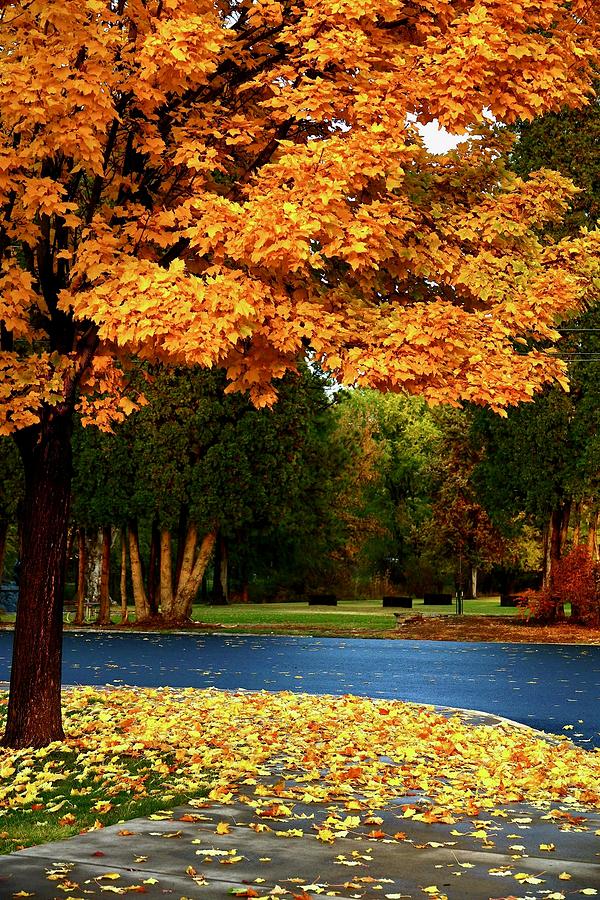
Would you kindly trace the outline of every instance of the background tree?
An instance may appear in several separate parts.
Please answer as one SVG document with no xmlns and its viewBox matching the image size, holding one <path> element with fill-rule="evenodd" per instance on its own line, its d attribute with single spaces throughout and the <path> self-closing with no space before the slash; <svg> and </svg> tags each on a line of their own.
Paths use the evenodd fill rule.
<svg viewBox="0 0 600 900">
<path fill-rule="evenodd" d="M 225 365 L 234 389 L 247 389 L 258 405 L 275 399 L 270 381 L 296 366 L 308 345 L 339 378 L 451 400 L 461 397 L 498 406 L 517 401 L 560 373 L 560 365 L 544 365 L 539 353 L 514 355 L 511 336 L 553 337 L 554 319 L 585 297 L 597 237 L 543 247 L 539 226 L 561 215 L 572 189 L 563 178 L 544 173 L 524 181 L 506 172 L 495 137 L 488 135 L 441 159 L 426 152 L 410 116 L 460 129 L 480 122 L 486 109 L 500 121 L 585 102 L 597 56 L 598 10 L 586 0 L 549 0 L 514 11 L 513 3 L 473 4 L 470 0 L 398 10 L 386 0 L 366 3 L 303 0 L 296 4 L 185 0 L 55 0 L 13 0 L 0 9 L 1 191 L 0 201 L 2 432 L 15 434 L 25 473 L 22 574 L 5 742 L 14 747 L 62 738 L 60 711 L 61 616 L 71 472 L 71 436 L 74 410 L 102 427 L 134 408 L 123 392 L 122 365 L 132 355 L 179 364 Z"/>
<path fill-rule="evenodd" d="M 374 574 L 385 580 L 381 586 L 412 591 L 421 589 L 430 565 L 425 557 L 424 527 L 431 515 L 431 489 L 429 468 L 438 433 L 434 418 L 424 401 L 404 395 L 383 394 L 366 390 L 342 394 L 337 413 L 337 427 L 344 440 L 355 449 L 352 471 L 336 505 L 339 518 L 345 523 L 348 532 L 345 563 L 348 577 L 368 591 Z"/>
<path fill-rule="evenodd" d="M 486 458 L 478 472 L 492 516 L 506 529 L 514 526 L 518 511 L 522 510 L 543 535 L 543 584 L 551 592 L 553 571 L 566 548 L 571 521 L 574 545 L 587 536 L 592 558 L 597 559 L 598 553 L 596 533 L 598 520 L 600 458 L 598 445 L 600 373 L 600 313 L 597 303 L 600 284 L 596 282 L 590 308 L 565 326 L 560 340 L 551 351 L 568 361 L 571 386 L 569 395 L 557 388 L 548 389 L 532 403 L 510 411 L 506 423 L 481 414 L 477 420 L 488 420 L 485 428 Z M 581 227 L 595 227 L 600 209 L 600 146 L 598 139 L 600 124 L 600 105 L 597 99 L 582 109 L 563 109 L 530 122 L 518 122 L 514 129 L 519 137 L 510 155 L 510 165 L 523 177 L 542 167 L 552 168 L 571 178 L 578 187 L 563 221 L 546 228 L 555 238 L 577 233 Z M 555 605 L 554 614 L 560 614 L 560 603 Z"/>
<path fill-rule="evenodd" d="M 495 527 L 481 501 L 473 476 L 481 457 L 481 449 L 473 439 L 470 412 L 449 409 L 440 411 L 436 418 L 438 437 L 430 464 L 432 513 L 426 535 L 429 552 L 437 556 L 438 564 L 445 559 L 457 588 L 469 599 L 477 598 L 478 576 L 481 571 L 488 571 L 503 560 L 506 550 L 500 531 Z"/>
<path fill-rule="evenodd" d="M 251 570 L 259 577 L 274 568 L 280 587 L 298 580 L 299 561 L 310 545 L 318 570 L 330 551 L 319 553 L 316 546 L 332 537 L 326 523 L 332 516 L 330 483 L 338 477 L 340 460 L 330 441 L 333 423 L 327 423 L 329 403 L 323 377 L 304 368 L 299 376 L 287 376 L 278 385 L 279 401 L 272 409 L 257 409 L 241 394 L 225 394 L 225 372 L 196 369 L 157 369 L 146 386 L 146 405 L 116 428 L 114 435 L 103 435 L 94 430 L 78 429 L 75 442 L 74 518 L 77 523 L 114 524 L 128 528 L 136 623 L 157 615 L 171 623 L 188 619 L 212 553 L 215 559 L 215 582 L 223 581 L 225 595 L 229 584 L 227 560 L 231 560 L 243 593 Z M 226 552 L 217 553 L 218 541 Z"/>
</svg>

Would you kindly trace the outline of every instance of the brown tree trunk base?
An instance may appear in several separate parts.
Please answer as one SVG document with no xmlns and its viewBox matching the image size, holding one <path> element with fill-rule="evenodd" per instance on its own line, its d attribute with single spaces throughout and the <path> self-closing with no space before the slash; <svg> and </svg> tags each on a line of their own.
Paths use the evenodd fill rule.
<svg viewBox="0 0 600 900">
<path fill-rule="evenodd" d="M 2 744 L 10 748 L 39 747 L 64 739 L 61 715 L 61 683 L 63 604 L 71 478 L 71 416 L 46 407 L 42 412 L 41 424 L 27 428 L 17 434 L 15 439 L 23 461 L 25 480 L 25 496 L 22 509 L 22 547 L 19 600 L 16 617 L 7 722 Z"/>
</svg>

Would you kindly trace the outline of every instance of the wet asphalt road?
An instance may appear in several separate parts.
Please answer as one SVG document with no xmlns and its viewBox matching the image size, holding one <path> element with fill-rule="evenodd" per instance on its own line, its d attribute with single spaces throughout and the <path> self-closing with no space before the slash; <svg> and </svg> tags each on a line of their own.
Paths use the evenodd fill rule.
<svg viewBox="0 0 600 900">
<path fill-rule="evenodd" d="M 64 678 L 65 684 L 214 687 L 223 689 L 280 690 L 340 695 L 345 693 L 475 709 L 498 714 L 549 732 L 562 733 L 586 747 L 600 746 L 600 646 L 513 644 L 234 635 L 68 633 L 64 636 Z M 9 679 L 12 634 L 0 632 L 0 681 Z M 574 726 L 563 732 L 563 725 Z"/>
</svg>

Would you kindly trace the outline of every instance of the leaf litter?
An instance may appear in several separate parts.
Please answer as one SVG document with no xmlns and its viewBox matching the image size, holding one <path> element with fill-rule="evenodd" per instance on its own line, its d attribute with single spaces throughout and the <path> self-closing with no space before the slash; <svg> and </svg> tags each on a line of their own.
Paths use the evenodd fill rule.
<svg viewBox="0 0 600 900">
<path fill-rule="evenodd" d="M 16 807 L 24 810 L 67 809 L 60 785 L 95 785 L 94 793 L 103 797 L 93 807 L 100 817 L 113 808 L 112 799 L 126 787 L 139 796 L 159 789 L 148 775 L 159 772 L 161 795 L 197 795 L 199 787 L 210 781 L 209 800 L 224 804 L 241 801 L 252 808 L 258 820 L 249 827 L 289 838 L 311 837 L 327 844 L 362 831 L 362 838 L 372 843 L 410 840 L 405 831 L 387 831 L 378 811 L 388 809 L 400 797 L 420 796 L 418 801 L 397 807 L 400 819 L 452 824 L 490 810 L 490 816 L 507 816 L 496 807 L 524 801 L 550 810 L 542 817 L 561 830 L 584 830 L 583 810 L 600 810 L 600 752 L 584 750 L 565 739 L 549 741 L 521 727 L 470 724 L 458 715 L 447 717 L 431 707 L 351 696 L 335 697 L 283 693 L 181 689 L 101 689 L 82 687 L 65 692 L 65 709 L 69 725 L 68 739 L 41 749 L 0 750 L 0 817 Z M 450 831 L 482 842 L 483 847 L 493 847 L 494 822 L 476 820 L 474 831 Z M 544 878 L 503 866 L 489 871 L 524 885 L 544 885 Z M 233 848 L 226 852 L 214 847 L 197 850 L 196 859 L 236 863 L 244 858 Z M 339 866 L 362 866 L 373 858 L 364 853 L 338 854 L 336 861 Z M 294 811 L 295 805 L 326 805 L 327 815 L 321 822 Z M 213 833 L 226 837 L 232 832 L 228 821 L 216 821 Z M 358 878 L 342 884 L 355 885 L 359 896 L 365 883 L 390 879 Z M 276 893 L 252 892 L 244 896 L 272 897 L 291 893 L 280 886 Z M 205 822 L 208 816 L 187 812 L 180 821 Z M 207 883 L 192 865 L 187 872 L 197 886 Z M 530 827 L 525 816 L 516 816 L 509 821 L 521 830 Z M 454 844 L 431 841 L 414 845 L 425 850 Z M 445 896 L 435 885 L 419 889 L 433 898 Z M 139 885 L 115 886 L 114 894 L 135 892 Z M 173 821 L 169 809 L 151 815 L 152 819 Z M 544 855 L 553 855 L 554 843 L 538 845 Z M 161 837 L 180 837 L 181 831 L 163 831 Z M 339 892 L 328 885 L 322 892 L 334 896 Z M 119 833 L 122 838 L 134 834 L 124 827 Z M 593 887 L 577 891 L 592 897 Z M 525 846 L 515 844 L 511 849 L 520 853 Z M 456 861 L 451 868 L 471 866 Z M 275 774 L 273 785 L 264 781 Z M 303 892 L 315 886 L 302 884 Z"/>
</svg>

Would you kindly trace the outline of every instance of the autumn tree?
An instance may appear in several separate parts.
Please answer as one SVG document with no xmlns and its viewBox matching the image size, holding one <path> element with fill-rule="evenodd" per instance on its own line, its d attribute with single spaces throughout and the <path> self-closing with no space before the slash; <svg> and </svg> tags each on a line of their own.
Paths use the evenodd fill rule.
<svg viewBox="0 0 600 900">
<path fill-rule="evenodd" d="M 270 380 L 292 368 L 309 347 L 339 379 L 456 401 L 461 397 L 499 407 L 523 399 L 562 370 L 537 353 L 514 355 L 514 336 L 554 336 L 555 319 L 586 297 L 598 237 L 583 236 L 548 246 L 538 237 L 542 223 L 561 216 L 573 190 L 565 178 L 543 171 L 523 180 L 504 169 L 501 140 L 486 132 L 443 158 L 427 153 L 416 125 L 436 118 L 454 131 L 480 125 L 485 111 L 503 122 L 586 101 L 598 52 L 598 8 L 587 0 L 543 0 L 537 4 L 499 0 L 433 0 L 405 5 L 392 0 L 299 0 L 298 4 L 265 0 L 7 0 L 0 10 L 1 187 L 1 430 L 14 434 L 25 468 L 22 575 L 5 743 L 10 745 L 41 744 L 63 736 L 60 713 L 61 610 L 71 465 L 70 437 L 74 410 L 102 427 L 131 410 L 134 401 L 123 393 L 127 358 L 226 366 L 233 390 L 248 390 L 257 405 L 275 399 Z"/>
</svg>

